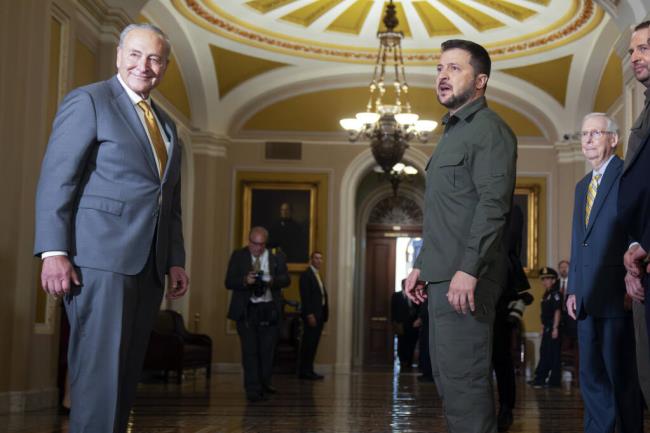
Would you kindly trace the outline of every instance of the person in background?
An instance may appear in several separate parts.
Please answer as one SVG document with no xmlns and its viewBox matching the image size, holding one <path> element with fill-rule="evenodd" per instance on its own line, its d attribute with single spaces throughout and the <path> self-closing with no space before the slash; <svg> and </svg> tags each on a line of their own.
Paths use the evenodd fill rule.
<svg viewBox="0 0 650 433">
<path fill-rule="evenodd" d="M 256 402 L 268 399 L 268 395 L 277 393 L 271 382 L 274 354 L 279 335 L 279 323 L 281 319 L 283 304 L 281 289 L 287 287 L 290 283 L 288 271 L 283 255 L 274 255 L 266 246 L 268 233 L 265 228 L 257 226 L 251 229 L 247 246 L 232 253 L 229 262 L 225 282 L 226 289 L 233 291 L 232 297 L 227 317 L 236 322 L 237 330 L 240 337 L 245 390 L 248 401 Z"/>
<path fill-rule="evenodd" d="M 320 271 L 323 261 L 323 256 L 321 252 L 315 250 L 310 257 L 310 265 L 300 276 L 300 282 L 299 286 L 301 303 L 301 314 L 303 322 L 303 335 L 300 350 L 299 371 L 298 378 L 308 380 L 320 380 L 324 377 L 314 371 L 314 361 L 323 328 L 328 319 L 329 314 L 328 295 Z"/>
<path fill-rule="evenodd" d="M 561 342 L 559 329 L 561 319 L 562 299 L 557 282 L 558 274 L 556 270 L 548 267 L 543 267 L 540 271 L 539 277 L 545 290 L 541 303 L 542 339 L 539 356 L 539 361 L 535 373 L 535 378 L 528 383 L 535 388 L 540 388 L 544 386 L 553 387 L 561 387 L 561 371 L 560 346 Z"/>
<path fill-rule="evenodd" d="M 391 299 L 391 319 L 394 332 L 397 336 L 398 342 L 398 357 L 400 361 L 400 371 L 410 370 L 413 366 L 414 352 L 422 322 L 418 315 L 418 306 L 407 297 L 403 289 L 405 280 L 401 280 L 402 290 L 393 293 Z"/>
</svg>

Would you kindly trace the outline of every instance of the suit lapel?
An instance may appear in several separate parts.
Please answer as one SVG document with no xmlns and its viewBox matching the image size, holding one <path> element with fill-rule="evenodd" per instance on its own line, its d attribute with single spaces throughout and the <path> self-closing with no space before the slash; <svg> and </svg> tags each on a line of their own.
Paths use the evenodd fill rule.
<svg viewBox="0 0 650 433">
<path fill-rule="evenodd" d="M 137 139 L 140 148 L 143 152 L 151 170 L 158 176 L 158 169 L 151 145 L 138 115 L 136 109 L 128 95 L 123 88 L 115 76 L 109 82 L 114 96 L 113 103 L 116 107 L 118 112 L 122 115 L 124 121 L 133 134 Z"/>
<path fill-rule="evenodd" d="M 596 196 L 591 210 L 589 222 L 586 228 L 585 237 L 588 236 L 597 218 L 599 213 L 603 206 L 603 204 L 611 190 L 619 173 L 620 165 L 622 161 L 617 157 L 615 156 L 610 162 L 605 172 L 602 180 L 597 190 Z"/>
<path fill-rule="evenodd" d="M 163 175 L 163 181 L 166 179 L 168 170 L 167 168 L 170 166 L 172 159 L 177 148 L 177 139 L 169 119 L 164 111 L 158 107 L 156 103 L 152 99 L 152 107 L 161 123 L 163 127 L 164 131 L 163 133 L 168 137 L 170 143 L 170 147 L 167 162 L 167 167 L 164 168 Z"/>
<path fill-rule="evenodd" d="M 650 134 L 648 134 L 641 142 L 635 150 L 634 148 L 634 153 L 628 156 L 626 156 L 626 160 L 629 156 L 630 159 L 628 163 L 624 165 L 623 173 L 627 172 L 629 169 L 633 164 L 642 150 L 647 144 L 647 143 L 650 139 Z"/>
</svg>

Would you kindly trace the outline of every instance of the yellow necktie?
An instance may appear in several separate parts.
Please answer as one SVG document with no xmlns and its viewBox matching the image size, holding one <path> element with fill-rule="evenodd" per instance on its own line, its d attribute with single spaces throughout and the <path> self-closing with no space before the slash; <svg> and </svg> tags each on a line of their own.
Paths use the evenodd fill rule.
<svg viewBox="0 0 650 433">
<path fill-rule="evenodd" d="M 595 174 L 592 179 L 589 185 L 586 199 L 585 216 L 585 226 L 587 226 L 589 222 L 590 213 L 596 196 L 598 186 L 598 182 L 602 174 Z"/>
<path fill-rule="evenodd" d="M 253 266 L 253 271 L 257 273 L 258 272 L 261 270 L 261 264 L 259 256 L 258 257 L 254 257 Z"/>
<path fill-rule="evenodd" d="M 167 154 L 167 150 L 155 117 L 148 103 L 144 99 L 137 104 L 141 108 L 144 113 L 145 123 L 149 133 L 150 138 L 154 148 L 159 170 L 159 175 L 162 179 L 167 163 L 168 156 Z"/>
</svg>

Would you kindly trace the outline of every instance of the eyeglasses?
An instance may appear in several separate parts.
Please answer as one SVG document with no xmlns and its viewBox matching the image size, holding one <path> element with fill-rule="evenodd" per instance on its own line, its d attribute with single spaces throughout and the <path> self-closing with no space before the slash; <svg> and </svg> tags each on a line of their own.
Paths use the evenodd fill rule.
<svg viewBox="0 0 650 433">
<path fill-rule="evenodd" d="M 581 131 L 581 135 L 582 139 L 587 139 L 590 137 L 594 139 L 598 139 L 605 135 L 606 134 L 611 134 L 612 132 L 613 131 L 599 130 L 593 130 L 589 131 Z"/>
</svg>

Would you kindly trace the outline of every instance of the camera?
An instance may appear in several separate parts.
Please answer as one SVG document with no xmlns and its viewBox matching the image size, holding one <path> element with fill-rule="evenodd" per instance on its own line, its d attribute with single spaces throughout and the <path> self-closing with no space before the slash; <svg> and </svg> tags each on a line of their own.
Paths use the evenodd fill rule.
<svg viewBox="0 0 650 433">
<path fill-rule="evenodd" d="M 517 298 L 510 301 L 508 305 L 508 315 L 507 319 L 511 324 L 515 325 L 519 324 L 522 320 L 523 314 L 526 307 L 532 303 L 533 297 L 529 292 L 523 292 L 518 294 Z"/>
<path fill-rule="evenodd" d="M 268 287 L 268 283 L 264 279 L 264 271 L 257 271 L 255 274 L 255 280 L 251 286 L 252 293 L 254 297 L 260 297 L 264 296 Z"/>
</svg>

